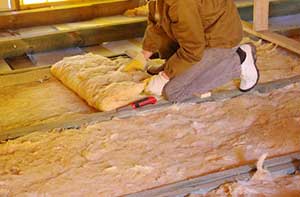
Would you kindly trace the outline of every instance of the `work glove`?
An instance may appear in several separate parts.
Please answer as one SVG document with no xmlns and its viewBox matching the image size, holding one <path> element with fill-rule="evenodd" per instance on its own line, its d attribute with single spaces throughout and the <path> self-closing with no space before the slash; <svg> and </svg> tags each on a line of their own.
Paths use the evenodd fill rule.
<svg viewBox="0 0 300 197">
<path fill-rule="evenodd" d="M 151 75 L 156 75 L 163 71 L 165 67 L 165 64 L 164 64 L 157 66 L 158 65 L 152 66 L 154 65 L 149 65 L 147 68 L 147 73 Z"/>
<path fill-rule="evenodd" d="M 128 72 L 136 70 L 140 70 L 144 71 L 146 70 L 147 62 L 147 61 L 143 53 L 136 52 L 130 51 L 126 51 L 126 54 L 132 58 L 133 58 L 123 69 L 124 72 Z"/>
<path fill-rule="evenodd" d="M 153 95 L 160 96 L 162 95 L 162 92 L 164 87 L 169 81 L 169 79 L 166 74 L 162 71 L 157 75 L 151 77 L 148 83 L 145 88 L 145 93 Z"/>
</svg>

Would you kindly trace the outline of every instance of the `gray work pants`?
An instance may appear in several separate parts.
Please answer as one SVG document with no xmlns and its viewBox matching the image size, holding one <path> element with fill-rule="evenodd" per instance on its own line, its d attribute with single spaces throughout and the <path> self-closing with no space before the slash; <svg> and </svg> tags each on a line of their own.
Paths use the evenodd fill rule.
<svg viewBox="0 0 300 197">
<path fill-rule="evenodd" d="M 237 48 L 228 49 L 216 48 L 209 48 L 205 50 L 201 61 L 194 65 L 186 71 L 180 75 L 175 77 L 168 82 L 164 88 L 163 94 L 169 101 L 174 102 L 181 102 L 192 97 L 196 94 L 203 94 L 208 92 L 236 78 L 240 78 L 241 67 L 239 55 L 236 52 Z"/>
</svg>

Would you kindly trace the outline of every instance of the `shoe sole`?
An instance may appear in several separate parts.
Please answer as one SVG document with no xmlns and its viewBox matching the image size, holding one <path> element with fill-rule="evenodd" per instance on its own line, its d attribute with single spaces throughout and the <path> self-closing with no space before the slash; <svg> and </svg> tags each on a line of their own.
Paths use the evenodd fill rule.
<svg viewBox="0 0 300 197">
<path fill-rule="evenodd" d="M 258 76 L 256 82 L 251 88 L 245 89 L 240 89 L 240 88 L 238 89 L 242 92 L 247 92 L 251 90 L 258 84 L 260 77 L 260 73 L 257 67 L 256 61 L 257 63 L 256 49 L 255 45 L 251 43 L 247 43 L 245 44 L 249 44 L 252 49 L 252 54 L 254 58 L 254 62 L 255 68 L 257 72 Z"/>
</svg>

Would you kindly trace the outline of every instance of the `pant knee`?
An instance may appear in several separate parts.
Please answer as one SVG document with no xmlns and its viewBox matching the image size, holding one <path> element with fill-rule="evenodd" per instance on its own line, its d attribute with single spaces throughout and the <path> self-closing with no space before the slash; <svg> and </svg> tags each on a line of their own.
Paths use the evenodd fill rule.
<svg viewBox="0 0 300 197">
<path fill-rule="evenodd" d="M 162 94 L 163 97 L 167 100 L 169 100 L 170 92 L 168 86 L 167 85 L 169 84 L 166 84 L 163 89 Z"/>
<path fill-rule="evenodd" d="M 171 80 L 171 84 L 170 82 L 166 84 L 163 90 L 162 94 L 164 98 L 171 102 L 182 102 L 184 99 L 184 88 L 183 88 L 179 86 L 174 85 Z"/>
</svg>

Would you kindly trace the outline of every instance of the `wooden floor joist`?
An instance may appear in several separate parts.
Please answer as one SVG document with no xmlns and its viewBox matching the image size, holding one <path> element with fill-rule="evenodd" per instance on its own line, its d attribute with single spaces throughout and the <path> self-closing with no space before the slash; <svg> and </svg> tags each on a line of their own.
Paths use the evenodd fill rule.
<svg viewBox="0 0 300 197">
<path fill-rule="evenodd" d="M 116 40 L 121 40 L 143 36 L 147 23 L 146 17 L 134 18 L 123 17 L 124 19 L 122 23 L 118 18 L 119 24 L 115 23 L 113 18 L 107 18 L 105 24 L 100 23 L 96 26 L 83 24 L 81 28 L 79 23 L 76 29 L 62 30 L 58 31 L 52 30 L 54 32 L 45 32 L 41 34 L 29 37 L 19 37 L 11 39 L 2 39 L 0 42 L 0 57 L 3 58 L 19 56 L 28 53 L 56 50 L 57 49 L 72 47 L 79 47 L 95 45 L 105 42 Z M 270 17 L 286 15 L 300 12 L 300 1 L 289 0 L 287 1 L 280 1 L 270 2 Z M 253 4 L 241 5 L 237 4 L 242 20 L 252 20 L 253 16 Z M 0 24 L 4 24 L 1 21 L 1 14 L 0 17 Z M 55 25 L 52 27 L 57 27 L 62 25 Z M 68 27 L 70 24 L 66 24 Z M 40 17 L 34 16 L 38 18 Z"/>
<path fill-rule="evenodd" d="M 253 29 L 253 25 L 251 23 L 244 21 L 242 21 L 244 31 L 247 33 L 257 37 L 275 44 L 292 52 L 296 53 L 300 55 L 300 42 L 297 41 L 287 37 L 271 31 L 259 31 L 261 32 L 256 31 Z"/>
<path fill-rule="evenodd" d="M 65 23 L 77 21 L 89 20 L 98 17 L 117 15 L 124 13 L 127 9 L 131 9 L 139 5 L 139 0 L 101 0 L 103 1 L 85 2 L 81 4 L 73 4 L 62 6 L 58 6 L 52 7 L 27 10 L 0 13 L 0 29 L 13 28 L 11 29 L 26 27 L 55 24 L 61 23 Z"/>
<path fill-rule="evenodd" d="M 16 38 L 11 40 L 4 40 L 0 41 L 0 57 L 3 58 L 11 57 L 20 56 L 26 53 L 33 53 L 65 48 L 74 47 L 80 47 L 89 46 L 105 42 L 125 39 L 129 39 L 143 36 L 146 25 L 144 18 L 130 18 L 124 17 L 124 20 L 120 20 L 118 19 L 117 23 L 112 20 L 109 24 L 101 25 L 96 27 L 79 29 L 74 29 L 62 31 L 54 32 L 42 35 L 31 37 L 20 38 Z"/>
</svg>

